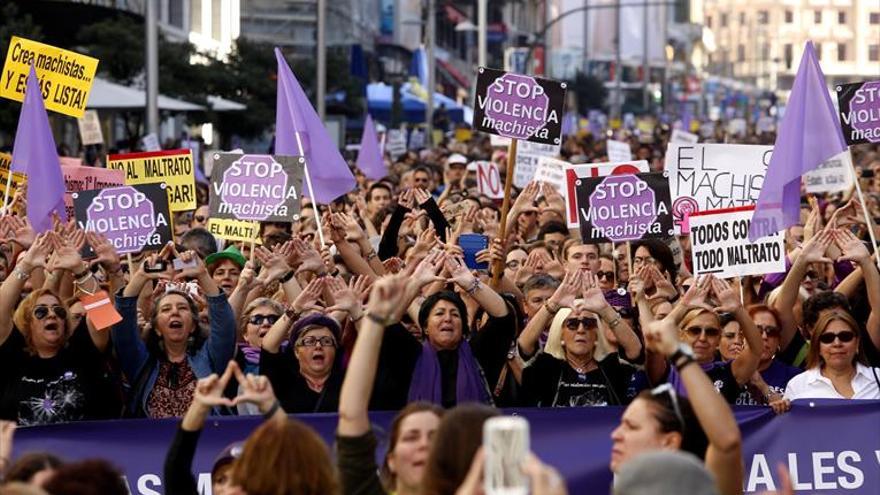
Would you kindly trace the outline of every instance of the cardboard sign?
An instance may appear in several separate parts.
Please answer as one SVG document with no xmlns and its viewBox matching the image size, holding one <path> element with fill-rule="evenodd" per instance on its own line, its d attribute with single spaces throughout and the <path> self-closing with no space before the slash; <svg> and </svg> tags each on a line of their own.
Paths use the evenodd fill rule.
<svg viewBox="0 0 880 495">
<path fill-rule="evenodd" d="M 477 182 L 480 193 L 492 199 L 503 199 L 504 195 L 504 185 L 501 180 L 498 167 L 494 162 L 486 161 L 476 161 L 477 169 Z"/>
<path fill-rule="evenodd" d="M 554 157 L 559 155 L 559 146 L 523 141 L 518 144 L 514 175 L 514 185 L 519 188 L 524 188 L 535 176 L 540 160 L 545 157 Z"/>
<path fill-rule="evenodd" d="M 114 170 L 85 166 L 61 165 L 62 173 L 64 178 L 66 191 L 64 200 L 68 218 L 75 218 L 75 214 L 73 194 L 84 191 L 125 185 L 125 173 L 121 170 Z"/>
<path fill-rule="evenodd" d="M 803 178 L 804 183 L 807 193 L 832 193 L 846 191 L 850 189 L 853 185 L 852 170 L 852 158 L 849 149 L 825 161 L 816 169 L 805 174 Z"/>
<path fill-rule="evenodd" d="M 388 153 L 392 160 L 396 160 L 407 151 L 406 135 L 400 129 L 388 129 L 385 145 L 385 152 Z"/>
<path fill-rule="evenodd" d="M 473 124 L 477 130 L 510 138 L 550 144 L 561 144 L 561 121 L 565 98 L 566 83 L 481 67 L 478 70 Z"/>
<path fill-rule="evenodd" d="M 683 224 L 688 214 L 699 211 L 754 205 L 760 194 L 773 146 L 718 144 L 705 144 L 685 145 L 669 143 L 665 159 L 665 170 L 668 174 L 673 204 L 672 211 L 676 226 L 676 233 L 687 233 L 688 229 Z"/>
<path fill-rule="evenodd" d="M 304 161 L 302 157 L 262 155 L 234 153 L 214 153 L 214 169 L 210 192 L 210 218 L 249 221 L 292 222 L 299 219 L 300 203 Z"/>
<path fill-rule="evenodd" d="M 7 183 L 10 179 L 12 155 L 5 153 L 0 153 L 0 202 L 6 195 L 6 189 Z M 8 201 L 10 204 L 17 189 L 26 182 L 26 175 L 17 172 L 12 174 L 10 185 L 10 190 L 8 196 Z M 8 206 L 4 204 L 3 207 Z"/>
<path fill-rule="evenodd" d="M 172 221 L 165 184 L 147 184 L 134 186 L 130 185 L 78 192 L 73 194 L 77 223 L 81 229 L 102 234 L 112 243 L 119 254 L 137 253 L 146 250 L 160 250 L 167 242 L 172 240 Z"/>
<path fill-rule="evenodd" d="M 632 160 L 632 156 L 631 149 L 628 143 L 609 139 L 606 143 L 607 149 L 607 155 L 610 162 L 626 162 Z"/>
<path fill-rule="evenodd" d="M 77 120 L 81 141 L 83 145 L 88 145 L 103 144 L 104 140 L 99 118 L 97 110 L 86 110 L 83 115 L 83 117 L 77 119 Z"/>
<path fill-rule="evenodd" d="M 146 151 L 160 151 L 161 147 L 158 136 L 154 133 L 150 133 L 142 137 L 141 142 L 142 148 Z"/>
<path fill-rule="evenodd" d="M 584 243 L 594 244 L 606 242 L 630 241 L 651 238 L 666 238 L 673 234 L 670 199 L 668 182 L 663 173 L 643 173 L 579 179 L 576 184 L 576 194 L 578 199 L 581 236 Z"/>
<path fill-rule="evenodd" d="M 671 143 L 686 144 L 697 144 L 699 140 L 699 136 L 695 134 L 678 129 L 674 129 L 671 134 L 669 142 Z"/>
<path fill-rule="evenodd" d="M 880 81 L 867 81 L 858 83 L 840 85 L 836 87 L 838 98 L 841 124 L 845 140 L 848 145 L 852 145 L 864 143 L 880 143 Z"/>
<path fill-rule="evenodd" d="M 93 294 L 84 294 L 79 298 L 82 303 L 88 319 L 97 330 L 102 330 L 110 327 L 122 321 L 122 317 L 117 311 L 110 297 L 106 291 L 101 290 Z"/>
<path fill-rule="evenodd" d="M 172 212 L 194 210 L 196 206 L 196 192 L 193 160 L 190 149 L 180 149 L 163 151 L 108 155 L 107 169 L 125 170 L 125 184 L 133 185 L 164 183 L 168 185 L 168 194 Z"/>
<path fill-rule="evenodd" d="M 217 237 L 231 241 L 249 242 L 254 242 L 257 244 L 262 244 L 262 240 L 259 236 L 259 222 L 225 219 L 209 218 L 207 229 L 212 234 Z"/>
<path fill-rule="evenodd" d="M 553 186 L 564 198 L 566 194 L 565 179 L 565 172 L 566 168 L 572 165 L 571 163 L 553 158 L 546 157 L 542 157 L 536 170 L 534 176 L 534 180 Z"/>
<path fill-rule="evenodd" d="M 613 163 L 609 162 L 571 165 L 565 167 L 565 189 L 563 193 L 567 203 L 567 223 L 569 228 L 575 228 L 579 227 L 578 199 L 575 192 L 576 182 L 579 178 L 601 177 L 612 175 L 646 173 L 650 170 L 647 161 L 642 160 L 633 162 Z"/>
<path fill-rule="evenodd" d="M 710 274 L 722 278 L 785 272 L 785 255 L 783 231 L 759 239 L 754 243 L 749 242 L 749 229 L 754 211 L 754 206 L 696 212 L 689 217 L 693 272 L 696 276 Z"/>
<path fill-rule="evenodd" d="M 38 78 L 46 109 L 79 118 L 83 116 L 95 75 L 98 63 L 97 59 L 49 45 L 13 36 L 10 41 L 0 80 L 0 96 L 23 103 L 27 79 L 32 63 Z"/>
</svg>

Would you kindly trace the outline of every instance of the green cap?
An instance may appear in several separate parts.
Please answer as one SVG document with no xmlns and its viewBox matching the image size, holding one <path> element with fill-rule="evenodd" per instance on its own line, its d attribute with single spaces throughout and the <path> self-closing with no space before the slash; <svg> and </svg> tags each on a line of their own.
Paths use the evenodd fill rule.
<svg viewBox="0 0 880 495">
<path fill-rule="evenodd" d="M 230 260 L 237 264 L 242 269 L 246 263 L 246 259 L 235 245 L 231 245 L 222 251 L 209 255 L 205 260 L 206 265 L 210 266 L 225 259 Z"/>
</svg>

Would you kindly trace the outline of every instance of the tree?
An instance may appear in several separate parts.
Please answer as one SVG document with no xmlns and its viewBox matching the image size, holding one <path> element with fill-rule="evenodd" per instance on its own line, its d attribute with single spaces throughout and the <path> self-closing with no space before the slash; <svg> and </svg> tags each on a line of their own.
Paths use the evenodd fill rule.
<svg viewBox="0 0 880 495">
<path fill-rule="evenodd" d="M 35 25 L 31 16 L 27 14 L 22 14 L 15 3 L 8 3 L 0 8 L 0 56 L 5 57 L 8 52 L 9 42 L 12 36 L 16 36 L 40 42 L 43 38 L 40 27 Z M 4 142 L 3 136 L 15 136 L 21 105 L 9 100 L 4 99 L 0 105 L 0 147 L 12 146 L 11 142 Z"/>
<path fill-rule="evenodd" d="M 569 85 L 576 95 L 578 113 L 582 115 L 586 115 L 590 109 L 598 109 L 605 108 L 608 91 L 603 82 L 599 79 L 591 75 L 583 73 L 579 70 L 576 74 L 573 82 L 570 82 Z"/>
</svg>

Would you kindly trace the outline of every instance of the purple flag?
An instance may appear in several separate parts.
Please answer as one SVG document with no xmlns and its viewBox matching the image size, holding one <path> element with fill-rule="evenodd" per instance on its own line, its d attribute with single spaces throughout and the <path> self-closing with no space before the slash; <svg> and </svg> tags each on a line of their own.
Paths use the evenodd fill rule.
<svg viewBox="0 0 880 495">
<path fill-rule="evenodd" d="M 327 204 L 357 187 L 355 178 L 299 84 L 283 56 L 280 49 L 276 47 L 278 88 L 277 89 L 275 154 L 282 155 L 304 156 L 316 201 L 321 204 Z M 308 188 L 303 188 L 304 193 L 308 193 Z"/>
<path fill-rule="evenodd" d="M 752 242 L 764 236 L 772 234 L 799 222 L 801 176 L 817 167 L 827 159 L 847 149 L 840 125 L 827 88 L 824 75 L 818 62 L 812 42 L 807 41 L 774 147 L 749 231 L 749 238 Z"/>
<path fill-rule="evenodd" d="M 385 177 L 388 173 L 380 150 L 374 123 L 369 113 L 366 118 L 356 165 L 364 174 L 368 178 L 374 180 L 379 180 Z"/>
<path fill-rule="evenodd" d="M 66 222 L 67 218 L 64 201 L 65 185 L 53 136 L 33 65 L 28 76 L 25 97 L 21 111 L 13 147 L 11 170 L 27 174 L 27 216 L 35 232 L 40 233 L 53 228 L 52 212 L 57 212 L 60 218 Z"/>
</svg>

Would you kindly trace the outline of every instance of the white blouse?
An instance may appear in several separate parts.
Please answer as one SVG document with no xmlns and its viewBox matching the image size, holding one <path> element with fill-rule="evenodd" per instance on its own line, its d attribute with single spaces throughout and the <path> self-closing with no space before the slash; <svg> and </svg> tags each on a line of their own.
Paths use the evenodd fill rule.
<svg viewBox="0 0 880 495">
<path fill-rule="evenodd" d="M 807 398 L 818 399 L 847 399 L 835 389 L 831 380 L 823 376 L 818 366 L 792 378 L 788 383 L 783 398 L 790 400 Z M 878 386 L 878 379 L 874 376 L 880 377 L 880 368 L 872 368 L 857 363 L 856 372 L 851 383 L 854 394 L 852 398 L 865 400 L 880 399 L 880 386 Z"/>
</svg>

